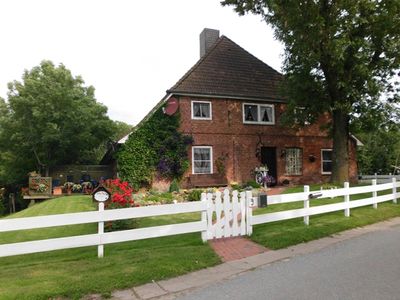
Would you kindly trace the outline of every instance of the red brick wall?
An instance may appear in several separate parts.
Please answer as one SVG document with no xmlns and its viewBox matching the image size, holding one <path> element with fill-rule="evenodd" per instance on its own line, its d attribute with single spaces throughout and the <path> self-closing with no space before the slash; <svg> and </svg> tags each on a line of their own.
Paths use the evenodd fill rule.
<svg viewBox="0 0 400 300">
<path fill-rule="evenodd" d="M 292 183 L 314 183 L 327 182 L 331 176 L 321 174 L 321 149 L 332 149 L 332 141 L 327 136 L 327 132 L 321 129 L 321 125 L 328 123 L 328 116 L 321 117 L 318 124 L 312 125 L 300 130 L 286 128 L 279 125 L 280 117 L 284 109 L 284 104 L 275 103 L 275 125 L 265 125 L 243 124 L 242 103 L 252 101 L 244 101 L 224 99 L 213 99 L 181 97 L 179 101 L 179 107 L 181 118 L 181 132 L 192 135 L 194 139 L 193 146 L 213 146 L 213 160 L 225 155 L 229 156 L 225 161 L 227 182 L 245 182 L 254 178 L 253 169 L 261 164 L 256 155 L 257 143 L 261 140 L 264 147 L 276 147 L 277 157 L 277 179 L 279 184 L 286 178 Z M 285 156 L 280 153 L 287 147 L 303 148 L 302 175 L 290 176 L 285 176 Z M 191 104 L 191 100 L 212 101 L 212 120 L 191 120 Z M 357 168 L 355 158 L 355 145 L 351 141 L 351 164 L 350 173 L 352 177 L 357 176 Z M 190 185 L 188 178 L 193 177 L 191 165 L 189 170 L 185 176 L 184 184 Z M 196 175 L 196 183 L 201 182 L 201 176 L 205 179 L 210 175 Z M 308 157 L 312 155 L 316 157 L 315 161 L 311 162 Z M 212 173 L 217 173 L 215 162 Z M 191 159 L 191 148 L 188 155 Z"/>
</svg>

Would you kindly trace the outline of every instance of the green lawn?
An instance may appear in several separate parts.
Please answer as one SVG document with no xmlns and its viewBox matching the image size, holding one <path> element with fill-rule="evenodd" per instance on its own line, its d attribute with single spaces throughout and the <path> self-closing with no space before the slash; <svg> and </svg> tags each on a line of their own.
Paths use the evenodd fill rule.
<svg viewBox="0 0 400 300">
<path fill-rule="evenodd" d="M 77 299 L 89 293 L 100 293 L 108 296 L 112 290 L 124 288 L 176 276 L 220 263 L 219 259 L 207 244 L 202 243 L 200 233 L 196 233 L 108 245 L 105 246 L 105 258 L 97 259 L 97 247 L 89 247 L 9 257 L 0 259 L 0 299 L 47 299 L 55 297 L 65 297 Z M 310 217 L 310 226 L 304 226 L 302 218 L 265 224 L 254 226 L 251 239 L 271 249 L 277 249 L 327 236 L 348 229 L 373 223 L 394 217 L 400 216 L 400 205 L 389 203 L 378 204 L 377 211 L 370 206 L 352 209 L 350 218 L 345 218 L 342 211 Z M 97 232 L 97 223 L 59 227 L 0 233 L 0 244 L 93 233 Z M 96 208 L 89 196 L 71 196 L 50 200 L 33 206 L 12 216 L 12 218 L 95 210 Z M 145 227 L 176 223 L 195 221 L 200 219 L 200 213 L 165 216 L 138 219 L 138 227 Z M 255 210 L 254 215 L 303 207 L 303 201 L 293 203 L 281 204 Z M 332 199 L 317 199 L 309 201 L 311 206 L 327 204 L 343 201 L 343 196 Z M 352 196 L 351 201 L 371 196 L 368 194 Z M 288 189 L 285 193 L 303 191 L 302 187 Z M 320 186 L 311 186 L 311 190 L 318 190 Z"/>
<path fill-rule="evenodd" d="M 340 211 L 318 215 L 310 216 L 310 226 L 304 225 L 303 218 L 299 218 L 257 225 L 253 227 L 253 234 L 250 238 L 254 241 L 271 249 L 278 249 L 328 236 L 341 231 L 374 223 L 395 217 L 400 216 L 400 205 L 390 202 L 378 203 L 378 209 L 373 209 L 371 205 L 363 207 L 351 209 L 351 216 L 348 218 L 344 217 L 344 212 Z M 303 207 L 303 201 L 290 203 L 272 205 L 264 208 L 256 209 L 252 214 L 257 215 L 273 212 L 301 208 Z M 316 206 L 335 203 L 343 201 L 343 197 L 335 197 L 337 198 L 318 199 L 310 200 L 310 206 Z M 371 197 L 371 193 L 352 195 L 350 200 L 356 200 Z M 303 187 L 297 187 L 286 190 L 285 193 L 298 192 L 303 192 Z M 378 196 L 392 192 L 391 190 L 378 192 Z M 319 186 L 313 185 L 310 190 L 319 190 Z"/>
<path fill-rule="evenodd" d="M 76 299 L 90 293 L 100 293 L 107 296 L 113 289 L 119 289 L 179 275 L 220 263 L 219 259 L 207 244 L 203 244 L 199 233 L 107 245 L 105 247 L 105 256 L 102 260 L 97 258 L 97 247 L 91 247 L 63 250 L 4 258 L 0 258 L 0 299 L 48 299 L 54 297 L 66 297 Z M 33 206 L 12 216 L 12 218 L 95 210 L 96 209 L 89 196 L 71 196 L 50 200 Z M 86 234 L 97 232 L 97 224 L 85 224 L 59 227 L 0 233 L 0 244 L 58 237 Z M 139 227 L 145 227 L 171 223 L 189 222 L 200 219 L 200 213 L 164 217 L 144 218 L 139 220 Z"/>
</svg>

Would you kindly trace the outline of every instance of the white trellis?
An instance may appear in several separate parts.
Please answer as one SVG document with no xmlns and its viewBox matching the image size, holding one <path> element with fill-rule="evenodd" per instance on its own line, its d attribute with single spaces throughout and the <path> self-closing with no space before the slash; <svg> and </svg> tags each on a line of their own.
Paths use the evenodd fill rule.
<svg viewBox="0 0 400 300">
<path fill-rule="evenodd" d="M 202 200 L 207 202 L 207 225 L 208 229 L 207 234 L 207 239 L 239 236 L 240 235 L 246 235 L 247 231 L 246 221 L 248 209 L 247 210 L 248 204 L 251 198 L 251 192 L 241 192 L 239 195 L 238 191 L 233 191 L 231 195 L 229 190 L 226 188 L 222 194 L 219 190 L 215 194 L 211 193 L 202 193 Z"/>
</svg>

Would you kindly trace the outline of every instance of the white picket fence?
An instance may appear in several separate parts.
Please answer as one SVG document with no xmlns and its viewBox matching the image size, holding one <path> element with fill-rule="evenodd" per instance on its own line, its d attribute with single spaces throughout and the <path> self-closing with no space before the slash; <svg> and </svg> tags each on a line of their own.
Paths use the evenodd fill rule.
<svg viewBox="0 0 400 300">
<path fill-rule="evenodd" d="M 222 203 L 221 193 L 211 194 L 203 194 L 201 202 L 193 202 L 141 207 L 107 210 L 103 210 L 104 203 L 99 203 L 99 210 L 97 211 L 23 218 L 7 219 L 0 220 L 0 234 L 3 232 L 61 226 L 92 223 L 98 223 L 98 233 L 94 234 L 75 236 L 0 245 L 0 257 L 72 248 L 91 246 L 98 246 L 98 256 L 103 258 L 103 245 L 114 243 L 197 232 L 201 232 L 203 242 L 215 238 L 243 235 L 247 233 L 245 220 L 246 212 L 250 208 L 247 204 L 251 199 L 251 193 L 241 193 L 239 199 L 237 190 L 232 193 L 232 203 L 230 200 L 231 196 L 228 190 L 225 190 Z M 201 221 L 167 225 L 104 233 L 104 222 L 116 220 L 140 218 L 186 213 L 197 212 L 201 213 Z M 212 220 L 215 214 L 217 219 Z"/>
<path fill-rule="evenodd" d="M 303 192 L 290 194 L 268 196 L 268 205 L 303 201 L 305 207 L 298 209 L 276 212 L 252 216 L 252 204 L 254 200 L 250 191 L 238 193 L 236 190 L 231 193 L 226 189 L 223 194 L 221 192 L 202 194 L 202 199 L 198 202 L 183 203 L 131 208 L 108 210 L 102 210 L 100 205 L 98 211 L 54 215 L 0 220 L 0 233 L 2 232 L 91 223 L 98 223 L 99 233 L 92 234 L 0 245 L 0 257 L 72 248 L 91 246 L 98 246 L 98 256 L 103 257 L 103 245 L 114 243 L 159 237 L 196 232 L 201 232 L 201 237 L 204 242 L 210 239 L 252 234 L 253 225 L 302 217 L 304 218 L 304 223 L 308 225 L 310 216 L 335 211 L 343 210 L 345 215 L 349 218 L 351 208 L 372 205 L 377 208 L 378 203 L 389 201 L 396 203 L 400 195 L 397 191 L 400 185 L 394 177 L 391 183 L 377 185 L 375 178 L 370 186 L 356 187 L 350 188 L 348 183 L 344 183 L 344 188 L 311 192 L 306 185 Z M 201 220 L 199 221 L 104 233 L 103 228 L 105 222 L 116 220 L 140 218 L 185 213 L 197 212 L 201 213 Z M 332 198 L 344 195 L 344 202 L 310 207 L 310 201 L 315 198 Z M 350 201 L 350 196 L 362 193 L 371 193 L 371 197 L 359 200 Z M 378 196 L 378 191 L 391 190 L 389 194 Z"/>
<path fill-rule="evenodd" d="M 372 185 L 368 186 L 354 187 L 350 188 L 349 183 L 345 183 L 343 188 L 317 191 L 311 193 L 308 186 L 304 186 L 304 192 L 299 193 L 276 195 L 268 197 L 268 205 L 304 201 L 303 208 L 276 212 L 253 216 L 248 218 L 249 226 L 278 221 L 302 217 L 304 218 L 304 224 L 309 225 L 309 216 L 343 210 L 346 217 L 349 217 L 351 208 L 372 205 L 375 209 L 380 202 L 392 201 L 397 204 L 397 199 L 400 198 L 400 193 L 397 192 L 397 188 L 400 187 L 400 183 L 394 177 L 391 183 L 377 185 L 376 179 L 372 180 Z M 310 200 L 317 198 L 331 198 L 343 196 L 344 200 L 343 202 L 310 207 Z M 350 201 L 350 195 L 363 194 L 365 193 L 371 193 L 371 197 L 363 199 Z M 391 193 L 379 196 L 377 192 L 385 190 L 391 190 Z"/>
<path fill-rule="evenodd" d="M 63 214 L 35 217 L 21 218 L 0 220 L 0 233 L 10 231 L 49 227 L 81 224 L 98 222 L 101 229 L 103 222 L 115 220 L 149 217 L 174 214 L 196 212 L 202 212 L 202 217 L 201 221 L 152 227 L 112 232 L 76 236 L 60 238 L 41 240 L 0 245 L 0 257 L 32 253 L 63 249 L 91 246 L 98 246 L 99 250 L 99 257 L 102 257 L 102 249 L 103 245 L 107 244 L 151 238 L 195 232 L 202 232 L 202 237 L 205 242 L 207 234 L 207 222 L 206 218 L 207 210 L 207 203 L 203 201 L 201 202 L 194 202 L 164 205 L 118 209 L 67 214 Z"/>
<path fill-rule="evenodd" d="M 389 174 L 387 175 L 379 174 L 379 175 L 376 173 L 372 175 L 361 175 L 359 178 L 359 182 L 362 183 L 368 183 L 372 181 L 370 180 L 376 179 L 378 184 L 383 183 L 387 183 L 392 181 L 392 178 L 396 178 L 397 181 L 400 181 L 400 175 L 395 175 Z"/>
</svg>

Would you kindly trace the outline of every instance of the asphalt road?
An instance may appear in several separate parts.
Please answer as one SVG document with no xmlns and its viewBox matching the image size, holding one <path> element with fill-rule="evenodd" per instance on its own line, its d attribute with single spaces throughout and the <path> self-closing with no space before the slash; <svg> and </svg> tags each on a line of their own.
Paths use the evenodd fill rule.
<svg viewBox="0 0 400 300">
<path fill-rule="evenodd" d="M 360 299 L 367 300 L 400 299 L 400 225 L 383 231 L 373 232 L 335 244 L 317 252 L 294 257 L 292 259 L 273 263 L 235 277 L 195 291 L 178 298 L 194 300 L 199 299 L 282 299 Z"/>
</svg>

